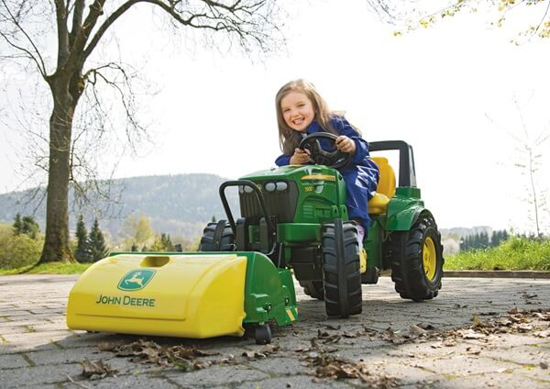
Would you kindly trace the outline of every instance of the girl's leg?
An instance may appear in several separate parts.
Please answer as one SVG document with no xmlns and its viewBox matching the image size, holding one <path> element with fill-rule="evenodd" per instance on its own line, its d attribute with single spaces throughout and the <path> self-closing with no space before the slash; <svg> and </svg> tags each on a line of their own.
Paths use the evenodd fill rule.
<svg viewBox="0 0 550 389">
<path fill-rule="evenodd" d="M 365 237 L 365 233 L 366 233 L 364 228 L 360 221 L 355 219 L 354 221 L 356 222 L 357 226 L 358 237 L 359 247 L 360 252 L 363 248 L 363 241 Z"/>
</svg>

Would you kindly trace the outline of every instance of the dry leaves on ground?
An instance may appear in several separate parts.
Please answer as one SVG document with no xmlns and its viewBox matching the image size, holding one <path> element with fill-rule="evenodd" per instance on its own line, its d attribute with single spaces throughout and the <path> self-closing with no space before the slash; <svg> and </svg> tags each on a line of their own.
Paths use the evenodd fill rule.
<svg viewBox="0 0 550 389">
<path fill-rule="evenodd" d="M 397 379 L 383 375 L 375 374 L 369 370 L 369 365 L 365 362 L 352 362 L 341 359 L 336 356 L 321 354 L 309 359 L 309 366 L 315 368 L 315 376 L 319 378 L 340 379 L 340 378 L 351 379 L 360 379 L 367 387 L 386 388 L 393 388 L 398 387 L 398 383 Z"/>
<path fill-rule="evenodd" d="M 99 346 L 100 351 L 111 351 L 118 357 L 130 357 L 131 361 L 154 364 L 161 366 L 169 366 L 174 365 L 186 370 L 198 370 L 210 366 L 213 361 L 197 361 L 196 358 L 208 356 L 219 355 L 218 353 L 205 352 L 194 347 L 185 346 L 181 345 L 177 346 L 161 346 L 155 342 L 141 339 L 131 343 L 125 344 L 120 342 L 104 343 Z"/>
</svg>

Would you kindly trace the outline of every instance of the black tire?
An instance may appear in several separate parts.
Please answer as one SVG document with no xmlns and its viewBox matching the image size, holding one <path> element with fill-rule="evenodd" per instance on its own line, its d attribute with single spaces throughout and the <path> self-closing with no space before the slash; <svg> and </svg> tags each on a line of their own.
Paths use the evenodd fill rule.
<svg viewBox="0 0 550 389">
<path fill-rule="evenodd" d="M 322 230 L 323 273 L 325 305 L 327 315 L 345 318 L 351 315 L 360 314 L 362 310 L 362 299 L 359 248 L 357 236 L 357 229 L 354 222 L 344 222 L 340 219 L 336 219 L 334 223 L 324 224 Z"/>
<path fill-rule="evenodd" d="M 300 284 L 303 288 L 305 294 L 319 300 L 324 300 L 324 289 L 323 282 L 321 281 L 299 281 Z"/>
<path fill-rule="evenodd" d="M 442 286 L 443 266 L 444 262 L 443 253 L 443 248 L 441 244 L 441 237 L 434 219 L 431 215 L 426 213 L 420 215 L 418 219 L 413 225 L 409 232 L 395 232 L 391 234 L 388 249 L 388 254 L 391 261 L 392 275 L 396 290 L 402 298 L 420 301 L 435 298 Z"/>
<path fill-rule="evenodd" d="M 235 240 L 233 232 L 228 222 L 221 220 L 218 222 L 210 222 L 204 229 L 198 251 L 235 251 Z"/>
<path fill-rule="evenodd" d="M 268 324 L 262 324 L 264 325 L 259 325 L 255 328 L 254 335 L 255 340 L 256 344 L 260 345 L 261 344 L 267 344 L 271 343 L 272 337 L 272 335 L 270 327 Z"/>
</svg>

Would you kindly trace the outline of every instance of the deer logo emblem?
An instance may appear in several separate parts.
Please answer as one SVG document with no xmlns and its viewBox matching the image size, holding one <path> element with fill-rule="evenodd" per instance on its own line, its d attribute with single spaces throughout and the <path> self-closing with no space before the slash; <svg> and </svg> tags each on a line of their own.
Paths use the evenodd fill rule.
<svg viewBox="0 0 550 389">
<path fill-rule="evenodd" d="M 118 289 L 125 291 L 135 291 L 143 289 L 151 280 L 155 274 L 155 270 L 145 269 L 139 270 L 133 270 L 124 275 L 124 276 L 120 281 L 118 285 Z"/>
</svg>

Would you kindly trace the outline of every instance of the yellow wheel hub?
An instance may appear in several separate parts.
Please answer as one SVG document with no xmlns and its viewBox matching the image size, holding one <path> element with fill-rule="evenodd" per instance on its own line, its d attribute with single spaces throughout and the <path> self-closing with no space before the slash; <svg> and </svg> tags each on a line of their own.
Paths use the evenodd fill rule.
<svg viewBox="0 0 550 389">
<path fill-rule="evenodd" d="M 429 281 L 433 280 L 435 276 L 437 267 L 437 254 L 436 250 L 435 245 L 431 237 L 427 237 L 424 242 L 423 249 L 423 268 L 426 276 Z"/>
</svg>

